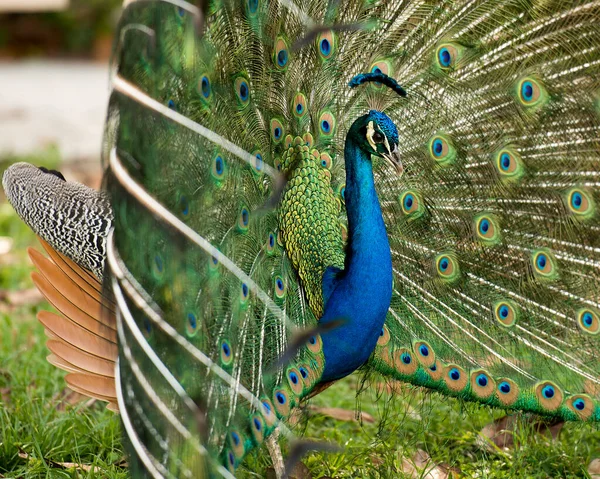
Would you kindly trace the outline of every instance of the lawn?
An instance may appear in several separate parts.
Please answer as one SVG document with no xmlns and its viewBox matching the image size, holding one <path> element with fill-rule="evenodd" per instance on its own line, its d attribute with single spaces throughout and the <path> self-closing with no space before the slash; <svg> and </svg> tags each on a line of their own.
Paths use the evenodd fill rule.
<svg viewBox="0 0 600 479">
<path fill-rule="evenodd" d="M 567 423 L 554 440 L 550 430 L 524 416 L 519 416 L 510 427 L 513 444 L 505 449 L 478 434 L 489 423 L 504 416 L 503 412 L 464 403 L 416 388 L 371 380 L 368 388 L 361 386 L 361 376 L 356 374 L 340 382 L 312 400 L 297 417 L 293 430 L 305 438 L 336 443 L 342 448 L 340 453 L 314 453 L 304 457 L 303 462 L 311 473 L 298 476 L 304 478 L 414 478 L 443 479 L 449 477 L 506 478 L 578 478 L 593 477 L 588 470 L 591 460 L 600 456 L 600 433 L 597 427 Z M 87 477 L 120 478 L 128 476 L 118 416 L 105 409 L 103 403 L 82 400 L 65 388 L 63 373 L 47 363 L 44 331 L 35 318 L 36 311 L 51 308 L 34 290 L 29 275 L 32 268 L 26 256 L 26 247 L 36 243 L 35 237 L 17 217 L 3 198 L 0 204 L 0 251 L 8 249 L 0 258 L 0 477 L 20 478 L 49 477 Z M 250 454 L 237 477 L 248 478 L 265 477 L 271 461 L 264 448 Z M 54 167 L 58 160 L 51 154 L 26 160 Z M 358 411 L 362 412 L 362 420 L 356 420 Z"/>
</svg>

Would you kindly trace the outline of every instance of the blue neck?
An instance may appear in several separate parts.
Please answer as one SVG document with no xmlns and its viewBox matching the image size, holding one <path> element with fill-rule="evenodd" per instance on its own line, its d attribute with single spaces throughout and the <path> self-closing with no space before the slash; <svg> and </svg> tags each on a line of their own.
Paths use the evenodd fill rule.
<svg viewBox="0 0 600 479">
<path fill-rule="evenodd" d="M 362 365 L 370 356 L 380 335 L 391 300 L 392 288 L 392 266 L 390 248 L 378 198 L 376 193 L 370 157 L 359 146 L 354 138 L 359 133 L 351 128 L 346 139 L 345 150 L 346 180 L 345 197 L 348 219 L 348 243 L 344 270 L 323 289 L 327 289 L 325 310 L 320 322 L 325 323 L 340 319 L 344 321 L 342 325 L 322 335 L 324 345 L 325 367 L 322 381 L 329 381 L 346 376 Z"/>
</svg>

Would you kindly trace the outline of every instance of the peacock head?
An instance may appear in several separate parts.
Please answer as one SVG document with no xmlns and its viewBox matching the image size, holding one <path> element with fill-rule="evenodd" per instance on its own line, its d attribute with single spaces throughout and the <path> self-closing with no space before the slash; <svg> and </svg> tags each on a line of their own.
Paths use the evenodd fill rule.
<svg viewBox="0 0 600 479">
<path fill-rule="evenodd" d="M 385 113 L 372 109 L 369 113 L 357 119 L 354 123 L 351 129 L 355 135 L 360 147 L 368 154 L 384 158 L 401 175 L 403 171 L 402 163 L 399 154 L 398 149 L 399 137 L 396 125 Z M 352 88 L 367 82 L 379 82 L 393 90 L 401 96 L 406 96 L 404 89 L 392 78 L 380 72 L 356 75 L 348 84 Z"/>
<path fill-rule="evenodd" d="M 361 149 L 369 155 L 373 155 L 384 158 L 397 171 L 399 175 L 403 172 L 402 162 L 399 156 L 398 147 L 399 136 L 396 126 L 388 116 L 379 111 L 372 110 L 367 114 L 357 119 L 352 126 L 353 133 Z"/>
</svg>

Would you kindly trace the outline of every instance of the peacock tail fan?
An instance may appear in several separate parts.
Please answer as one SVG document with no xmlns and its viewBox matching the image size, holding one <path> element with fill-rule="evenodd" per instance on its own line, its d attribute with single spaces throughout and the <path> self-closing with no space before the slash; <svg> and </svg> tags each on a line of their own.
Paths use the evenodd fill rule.
<svg viewBox="0 0 600 479">
<path fill-rule="evenodd" d="M 392 303 L 373 357 L 363 368 L 468 400 L 571 420 L 600 421 L 599 297 L 600 242 L 598 215 L 600 54 L 600 4 L 595 2 L 529 1 L 276 1 L 258 0 L 209 2 L 203 13 L 190 3 L 130 1 L 122 17 L 114 56 L 116 67 L 108 116 L 106 165 L 112 169 L 107 183 L 114 211 L 115 230 L 109 253 L 115 297 L 123 316 L 119 327 L 121 388 L 130 429 L 155 469 L 172 474 L 233 470 L 319 382 L 324 366 L 321 338 L 314 334 L 285 367 L 273 368 L 298 329 L 315 327 L 323 309 L 322 277 L 328 267 L 343 268 L 346 236 L 344 140 L 352 122 L 370 109 L 383 110 L 398 127 L 403 176 L 373 156 L 375 181 L 392 252 L 394 281 Z M 364 72 L 382 73 L 396 79 L 408 93 L 405 98 L 376 82 L 349 89 L 349 80 Z M 180 453 L 202 451 L 200 458 Z"/>
</svg>

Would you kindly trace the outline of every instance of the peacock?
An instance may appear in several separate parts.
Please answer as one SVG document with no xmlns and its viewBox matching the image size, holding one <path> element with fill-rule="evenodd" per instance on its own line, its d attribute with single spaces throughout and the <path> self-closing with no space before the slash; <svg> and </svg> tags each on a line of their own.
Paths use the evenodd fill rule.
<svg viewBox="0 0 600 479">
<path fill-rule="evenodd" d="M 19 162 L 5 172 L 2 184 L 14 209 L 41 238 L 49 257 L 31 250 L 34 282 L 60 313 L 39 313 L 49 337 L 50 361 L 69 372 L 65 380 L 73 389 L 103 400 L 119 411 L 130 446 L 132 473 L 157 477 L 232 477 L 247 453 L 278 431 L 287 435 L 286 419 L 304 401 L 358 369 L 492 407 L 529 412 L 563 421 L 600 422 L 600 163 L 600 2 L 592 0 L 209 0 L 193 4 L 180 0 L 137 0 L 126 4 L 116 36 L 103 156 L 106 173 L 102 192 L 65 180 L 62 174 Z"/>
</svg>

